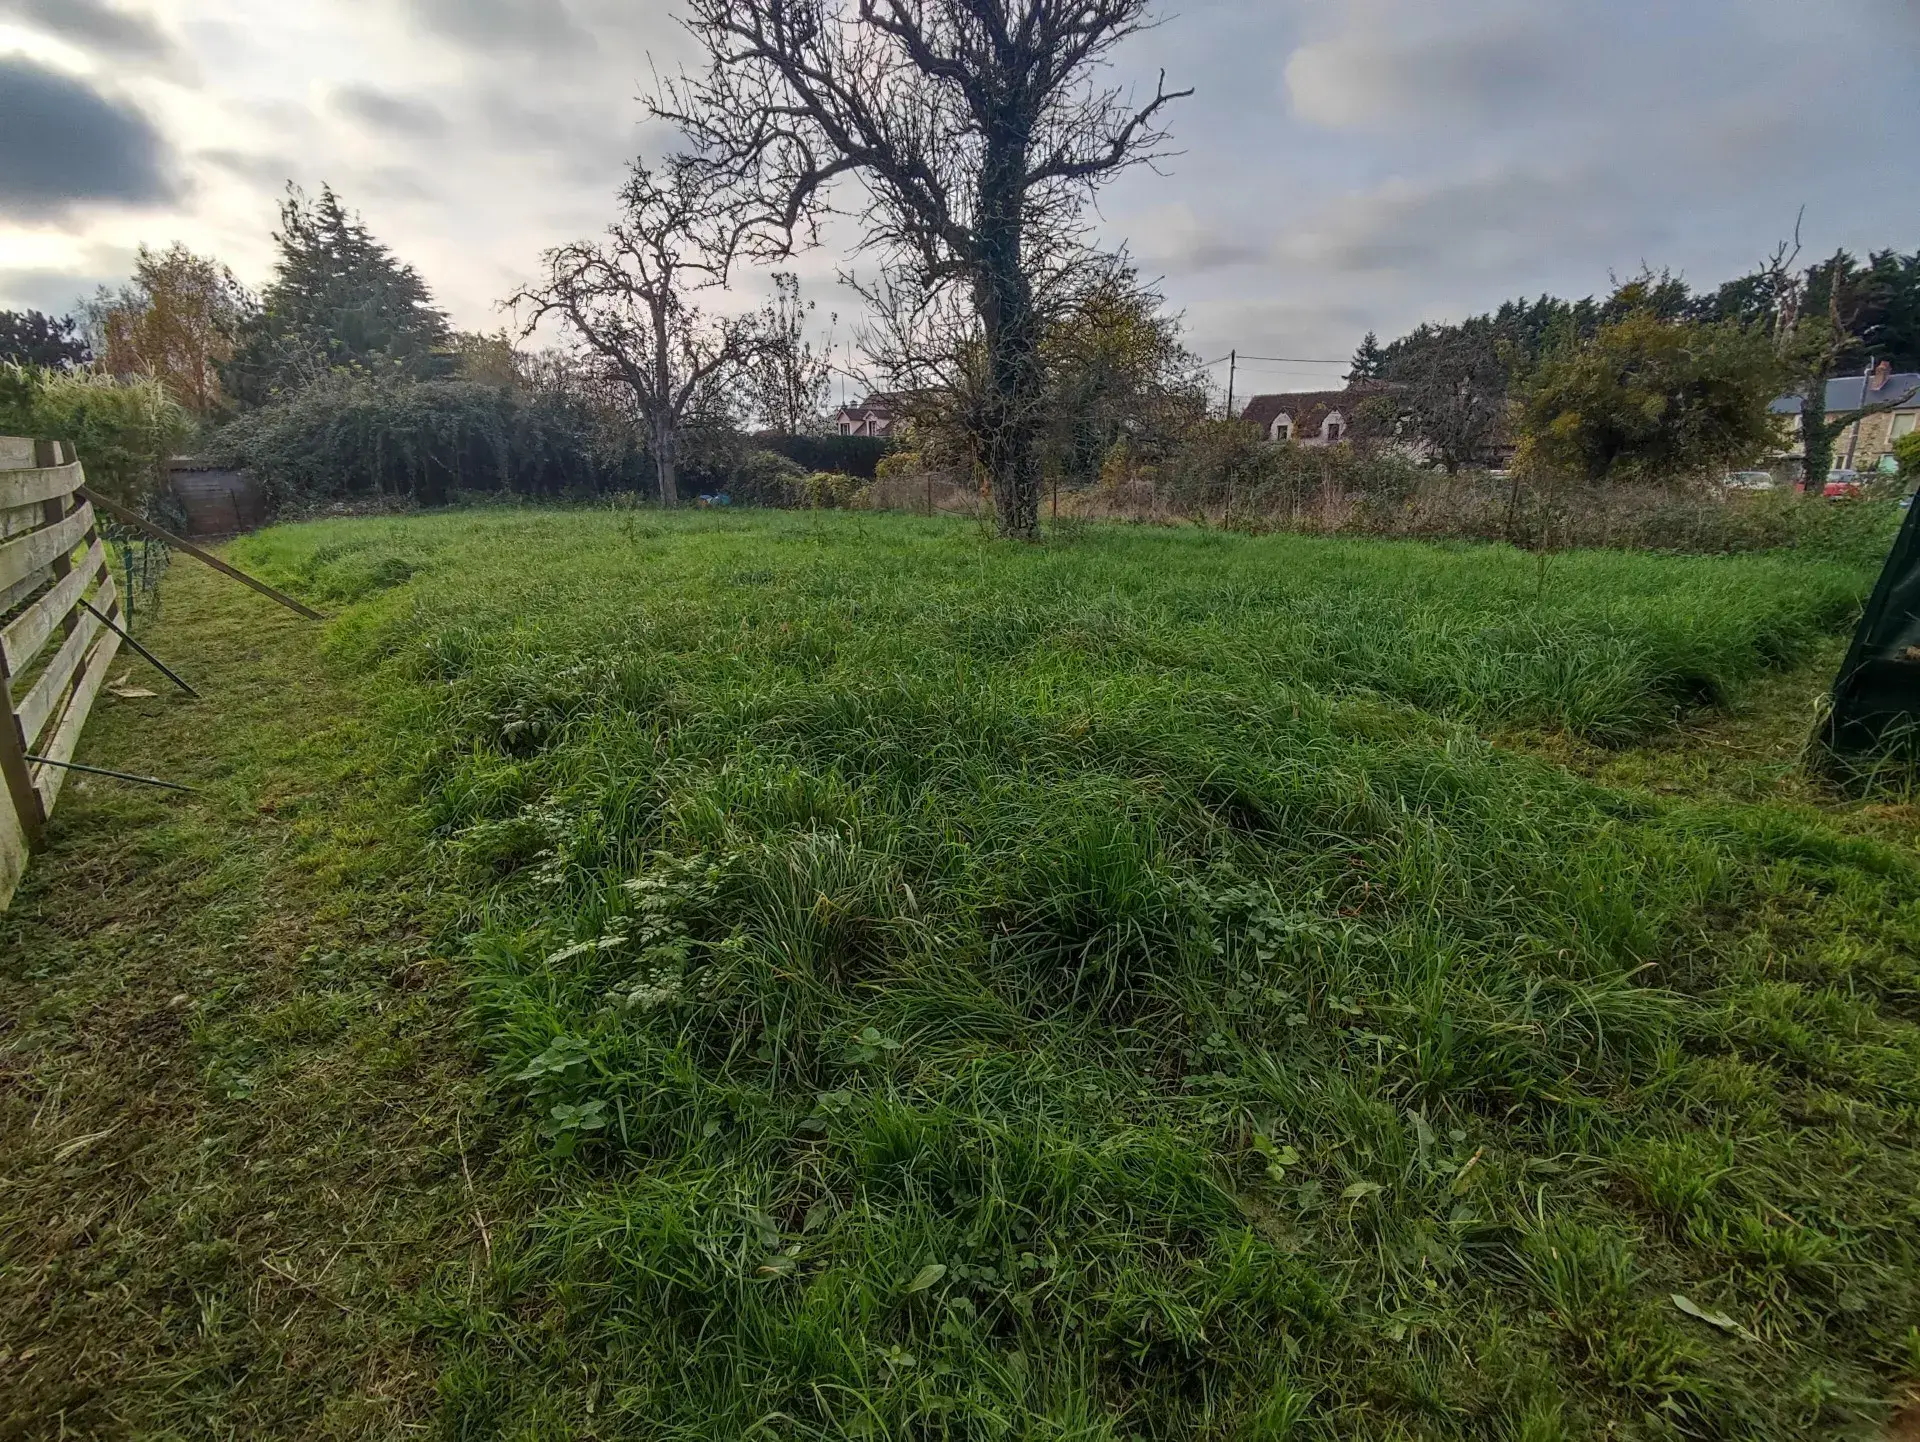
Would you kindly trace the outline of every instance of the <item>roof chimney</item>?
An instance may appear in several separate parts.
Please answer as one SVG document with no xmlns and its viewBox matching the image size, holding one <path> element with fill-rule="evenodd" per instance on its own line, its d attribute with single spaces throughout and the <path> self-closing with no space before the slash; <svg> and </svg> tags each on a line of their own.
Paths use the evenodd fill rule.
<svg viewBox="0 0 1920 1442">
<path fill-rule="evenodd" d="M 1883 360 L 1874 369 L 1872 379 L 1872 388 L 1877 391 L 1886 388 L 1892 376 L 1892 368 L 1891 363 Z"/>
</svg>

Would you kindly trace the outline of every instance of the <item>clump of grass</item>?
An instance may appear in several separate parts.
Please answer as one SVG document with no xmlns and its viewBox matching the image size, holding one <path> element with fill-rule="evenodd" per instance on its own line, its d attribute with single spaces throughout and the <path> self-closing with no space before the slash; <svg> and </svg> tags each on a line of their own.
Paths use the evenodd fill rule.
<svg viewBox="0 0 1920 1442">
<path fill-rule="evenodd" d="M 250 562 L 323 591 L 344 537 L 363 577 L 386 555 L 425 565 L 342 619 L 336 660 L 387 687 L 445 881 L 467 897 L 462 953 L 528 1213 L 497 1228 L 489 1294 L 444 1298 L 446 1427 L 455 1435 L 1152 1438 L 1849 1435 L 1883 1415 L 1919 1326 L 1920 868 L 1909 854 L 1757 807 L 1661 806 L 1489 745 L 1475 729 L 1527 725 L 1616 742 L 1648 734 L 1820 641 L 1858 604 L 1860 574 L 1811 562 L 1576 555 L 1539 565 L 1501 550 L 1091 530 L 1063 552 L 1001 548 L 939 523 L 872 517 L 672 517 L 631 538 L 597 515 L 485 515 L 298 527 L 247 542 Z"/>
</svg>

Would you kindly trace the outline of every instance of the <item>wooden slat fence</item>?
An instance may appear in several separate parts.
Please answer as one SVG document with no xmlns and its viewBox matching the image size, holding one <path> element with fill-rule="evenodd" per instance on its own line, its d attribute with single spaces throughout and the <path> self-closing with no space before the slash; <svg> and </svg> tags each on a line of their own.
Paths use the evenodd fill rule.
<svg viewBox="0 0 1920 1442">
<path fill-rule="evenodd" d="M 67 771 L 59 763 L 71 760 L 92 705 L 119 648 L 123 611 L 90 503 L 77 494 L 85 479 L 70 446 L 0 437 L 0 777 L 0 908 L 9 902 L 32 850 L 42 844 Z"/>
</svg>

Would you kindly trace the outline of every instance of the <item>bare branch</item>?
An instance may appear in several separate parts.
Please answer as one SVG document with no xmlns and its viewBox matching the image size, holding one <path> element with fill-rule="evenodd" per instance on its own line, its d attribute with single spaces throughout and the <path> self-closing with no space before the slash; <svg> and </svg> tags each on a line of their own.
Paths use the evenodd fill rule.
<svg viewBox="0 0 1920 1442">
<path fill-rule="evenodd" d="M 748 197 L 735 244 L 744 253 L 778 257 L 814 240 L 828 215 L 850 215 L 862 226 L 862 248 L 879 253 L 888 290 L 918 289 L 919 301 L 894 308 L 909 331 L 936 314 L 950 331 L 969 306 L 979 355 L 976 444 L 993 481 L 1003 532 L 1030 536 L 1036 526 L 1038 485 L 1033 435 L 1043 385 L 1038 351 L 1054 261 L 1086 256 L 1084 208 L 1108 177 L 1163 154 L 1165 109 L 1191 91 L 1168 91 L 1163 74 L 1144 105 L 1099 79 L 1117 47 L 1149 26 L 1146 0 L 690 0 L 689 29 L 708 54 L 706 70 L 663 86 L 653 111 L 683 129 L 716 180 Z"/>
</svg>

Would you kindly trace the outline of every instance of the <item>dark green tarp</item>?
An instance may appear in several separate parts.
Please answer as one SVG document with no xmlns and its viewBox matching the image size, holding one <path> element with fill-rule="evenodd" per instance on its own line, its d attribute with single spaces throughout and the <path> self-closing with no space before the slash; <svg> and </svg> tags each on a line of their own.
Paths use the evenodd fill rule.
<svg viewBox="0 0 1920 1442">
<path fill-rule="evenodd" d="M 1920 733 L 1920 497 L 1910 507 L 1836 681 L 1827 733 L 1828 745 L 1838 753 L 1859 753 L 1890 744 L 1913 746 Z"/>
</svg>

